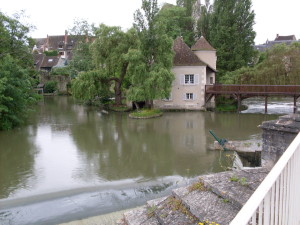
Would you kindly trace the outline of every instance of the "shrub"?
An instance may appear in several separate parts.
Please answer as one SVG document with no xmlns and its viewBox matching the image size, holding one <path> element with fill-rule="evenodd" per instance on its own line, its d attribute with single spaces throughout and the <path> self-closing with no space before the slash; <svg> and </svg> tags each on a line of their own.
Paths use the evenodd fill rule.
<svg viewBox="0 0 300 225">
<path fill-rule="evenodd" d="M 47 56 L 58 56 L 58 51 L 56 50 L 52 50 L 50 51 L 46 51 L 43 53 Z"/>
<path fill-rule="evenodd" d="M 57 89 L 57 82 L 55 81 L 49 81 L 45 83 L 44 92 L 47 93 L 52 93 L 56 91 Z"/>
</svg>

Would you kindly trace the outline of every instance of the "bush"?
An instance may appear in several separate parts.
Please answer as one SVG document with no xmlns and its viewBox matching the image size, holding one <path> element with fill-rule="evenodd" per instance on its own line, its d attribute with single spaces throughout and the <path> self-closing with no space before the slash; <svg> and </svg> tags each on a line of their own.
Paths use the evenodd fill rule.
<svg viewBox="0 0 300 225">
<path fill-rule="evenodd" d="M 53 50 L 51 51 L 46 51 L 43 53 L 47 56 L 58 56 L 58 51 L 57 50 Z"/>
<path fill-rule="evenodd" d="M 130 113 L 130 117 L 135 118 L 149 118 L 161 116 L 162 114 L 161 110 L 157 109 L 144 109 Z"/>
<path fill-rule="evenodd" d="M 45 83 L 44 92 L 47 93 L 52 93 L 56 91 L 57 89 L 57 82 L 55 81 L 49 81 Z"/>
<path fill-rule="evenodd" d="M 63 75 L 68 76 L 70 75 L 70 71 L 69 67 L 59 67 L 57 68 L 53 68 L 50 73 L 52 75 Z"/>
</svg>

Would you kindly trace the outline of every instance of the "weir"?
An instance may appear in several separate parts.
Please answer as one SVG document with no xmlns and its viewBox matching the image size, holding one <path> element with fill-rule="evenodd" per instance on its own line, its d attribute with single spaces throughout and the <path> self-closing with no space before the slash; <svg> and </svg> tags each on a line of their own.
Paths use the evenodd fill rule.
<svg viewBox="0 0 300 225">
<path fill-rule="evenodd" d="M 282 116 L 277 120 L 264 122 L 260 127 L 263 129 L 263 145 L 262 158 L 264 161 L 263 167 L 239 170 L 235 170 L 200 176 L 197 182 L 187 187 L 175 189 L 170 196 L 150 201 L 144 206 L 125 213 L 123 219 L 117 222 L 121 225 L 132 225 L 189 224 L 202 224 L 215 223 L 224 225 L 269 224 L 299 224 L 300 216 L 297 215 L 299 210 L 298 192 L 300 185 L 299 180 L 296 175 L 299 170 L 299 163 L 293 157 L 289 166 L 289 159 L 296 148 L 298 150 L 297 159 L 299 159 L 300 137 L 295 138 L 300 129 L 300 115 L 294 115 Z M 277 163 L 278 159 L 283 153 L 283 155 Z M 273 169 L 272 166 L 277 162 Z M 289 145 L 293 139 L 293 143 Z"/>
</svg>

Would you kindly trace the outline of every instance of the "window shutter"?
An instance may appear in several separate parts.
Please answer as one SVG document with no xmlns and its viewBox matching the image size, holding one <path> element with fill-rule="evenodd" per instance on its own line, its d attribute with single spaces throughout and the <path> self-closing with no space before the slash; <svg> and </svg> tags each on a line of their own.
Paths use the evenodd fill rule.
<svg viewBox="0 0 300 225">
<path fill-rule="evenodd" d="M 199 74 L 195 74 L 195 84 L 199 84 L 200 78 Z"/>
<path fill-rule="evenodd" d="M 180 84 L 183 85 L 185 84 L 185 77 L 182 73 L 180 76 Z"/>
<path fill-rule="evenodd" d="M 184 93 L 183 96 L 183 100 L 187 100 L 186 97 L 186 93 Z"/>
<path fill-rule="evenodd" d="M 196 100 L 197 98 L 197 94 L 193 93 L 193 100 Z"/>
</svg>

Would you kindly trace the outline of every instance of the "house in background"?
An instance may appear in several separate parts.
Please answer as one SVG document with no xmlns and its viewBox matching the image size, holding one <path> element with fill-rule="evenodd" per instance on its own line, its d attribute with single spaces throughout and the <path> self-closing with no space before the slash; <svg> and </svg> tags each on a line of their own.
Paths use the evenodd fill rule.
<svg viewBox="0 0 300 225">
<path fill-rule="evenodd" d="M 258 45 L 255 45 L 255 49 L 259 51 L 265 51 L 267 49 L 272 47 L 277 44 L 286 44 L 288 45 L 295 42 L 300 42 L 300 41 L 296 39 L 295 35 L 281 36 L 278 34 L 277 34 L 275 39 L 276 40 L 272 41 L 267 40 L 266 43 Z"/>
<path fill-rule="evenodd" d="M 41 54 L 45 52 L 46 51 L 57 51 L 59 56 L 62 58 L 69 60 L 72 58 L 72 52 L 76 44 L 79 40 L 87 41 L 88 40 L 85 36 L 81 35 L 75 35 L 77 36 L 72 35 L 68 35 L 67 31 L 65 31 L 65 35 L 56 35 L 52 36 L 48 34 L 46 38 L 38 38 L 34 39 L 36 44 L 33 49 L 33 52 Z"/>
<path fill-rule="evenodd" d="M 173 48 L 175 55 L 173 61 L 173 66 L 172 71 L 175 75 L 175 79 L 173 82 L 170 95 L 168 99 L 157 100 L 153 101 L 156 108 L 167 109 L 175 109 L 198 110 L 204 109 L 205 101 L 205 84 L 215 84 L 216 64 L 216 51 L 207 41 L 203 36 L 190 48 L 186 45 L 181 37 L 179 37 L 174 41 Z"/>
</svg>

